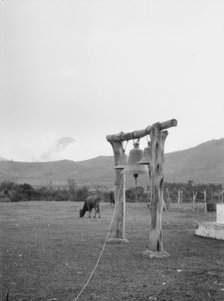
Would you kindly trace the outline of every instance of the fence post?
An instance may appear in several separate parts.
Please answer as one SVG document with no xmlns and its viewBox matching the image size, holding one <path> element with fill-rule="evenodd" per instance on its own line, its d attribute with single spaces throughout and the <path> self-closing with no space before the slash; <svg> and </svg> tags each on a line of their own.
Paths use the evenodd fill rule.
<svg viewBox="0 0 224 301">
<path fill-rule="evenodd" d="M 224 185 L 222 181 L 221 192 L 221 201 L 223 204 L 224 200 Z"/>
<path fill-rule="evenodd" d="M 181 190 L 179 188 L 178 193 L 178 206 L 180 210 L 181 197 Z"/>
<path fill-rule="evenodd" d="M 205 212 L 206 214 L 207 212 L 207 202 L 206 189 L 204 191 L 204 204 L 205 208 L 204 206 Z"/>
<path fill-rule="evenodd" d="M 192 211 L 194 212 L 195 207 L 195 203 L 197 195 L 198 192 L 196 191 L 195 193 L 193 190 L 193 194 L 192 207 Z"/>
</svg>

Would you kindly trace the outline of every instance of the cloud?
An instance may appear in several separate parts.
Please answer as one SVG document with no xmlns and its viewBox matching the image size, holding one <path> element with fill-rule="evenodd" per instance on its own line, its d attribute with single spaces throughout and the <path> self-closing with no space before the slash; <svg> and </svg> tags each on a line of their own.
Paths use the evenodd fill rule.
<svg viewBox="0 0 224 301">
<path fill-rule="evenodd" d="M 50 161 L 67 159 L 74 160 L 78 160 L 75 158 L 79 158 L 80 154 L 82 154 L 83 150 L 81 145 L 77 143 L 73 137 L 63 137 L 59 139 L 50 147 L 50 149 L 49 150 L 45 152 L 40 156 L 40 160 L 43 161 Z"/>
<path fill-rule="evenodd" d="M 87 145 L 85 140 L 80 140 L 79 138 L 75 139 L 71 136 L 66 136 L 66 134 L 60 138 L 54 134 L 47 135 L 45 132 L 31 131 L 27 131 L 22 134 L 20 133 L 12 139 L 12 135 L 8 135 L 2 136 L 2 143 L 0 153 L 0 157 L 9 160 L 19 161 L 26 162 L 34 162 L 62 160 L 66 159 L 76 161 L 86 160 L 98 155 L 96 148 L 92 154 L 93 148 L 89 148 L 89 138 Z"/>
<path fill-rule="evenodd" d="M 60 150 L 66 147 L 70 144 L 71 144 L 75 143 L 75 139 L 71 137 L 63 137 L 59 139 L 58 139 L 56 143 L 56 148 L 57 146 L 58 150 Z"/>
</svg>

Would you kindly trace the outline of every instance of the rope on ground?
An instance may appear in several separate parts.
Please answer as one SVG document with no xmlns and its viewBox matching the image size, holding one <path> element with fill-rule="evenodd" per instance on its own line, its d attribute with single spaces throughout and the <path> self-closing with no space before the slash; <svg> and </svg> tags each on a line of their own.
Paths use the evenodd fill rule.
<svg viewBox="0 0 224 301">
<path fill-rule="evenodd" d="M 77 296 L 73 301 L 77 301 L 81 295 L 82 294 L 89 283 L 98 265 L 100 261 L 106 246 L 106 245 L 110 232 L 114 218 L 116 209 L 116 204 L 114 210 L 113 215 L 111 221 L 106 237 L 101 251 L 97 261 L 88 279 L 82 289 Z"/>
</svg>

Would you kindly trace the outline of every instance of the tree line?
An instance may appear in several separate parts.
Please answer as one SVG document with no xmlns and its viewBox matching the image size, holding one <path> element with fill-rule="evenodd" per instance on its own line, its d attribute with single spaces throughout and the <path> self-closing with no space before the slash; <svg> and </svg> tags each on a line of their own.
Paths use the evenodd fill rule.
<svg viewBox="0 0 224 301">
<path fill-rule="evenodd" d="M 58 187 L 50 185 L 47 185 L 39 187 L 34 187 L 26 183 L 20 184 L 9 181 L 4 181 L 0 183 L 0 201 L 6 201 L 15 202 L 36 200 L 39 201 L 43 200 L 48 201 L 84 201 L 85 199 L 93 188 L 85 185 L 81 186 L 76 183 L 73 179 L 67 179 L 67 185 Z M 187 183 L 165 183 L 164 188 L 164 197 L 165 203 L 175 203 L 179 202 L 183 203 L 192 202 L 193 196 L 196 196 L 196 202 L 203 202 L 205 197 L 205 191 L 206 193 L 206 201 L 209 203 L 216 203 L 223 200 L 223 188 L 221 184 L 194 184 L 192 180 Z M 139 186 L 137 187 L 133 187 L 127 188 L 125 193 L 127 202 L 150 202 L 150 187 L 145 187 Z M 114 203 L 114 191 L 103 186 L 97 186 L 97 192 L 101 194 L 102 200 L 106 202 Z"/>
<path fill-rule="evenodd" d="M 22 184 L 15 183 L 10 181 L 4 181 L 0 183 L 0 201 L 16 202 L 25 201 L 69 201 L 80 202 L 84 201 L 89 194 L 94 190 L 99 193 L 104 201 L 114 203 L 114 194 L 112 190 L 105 190 L 105 187 L 97 187 L 97 189 L 88 186 L 82 185 L 84 186 L 77 185 L 73 179 L 67 179 L 67 185 L 61 186 L 46 185 L 38 187 L 31 186 L 31 185 L 26 183 Z"/>
<path fill-rule="evenodd" d="M 195 185 L 193 181 L 189 181 L 186 183 L 165 183 L 164 188 L 164 199 L 166 200 L 170 199 L 172 203 L 173 202 L 178 202 L 179 197 L 179 201 L 184 203 L 191 202 L 194 195 L 196 195 L 196 202 L 204 202 L 206 196 L 206 201 L 212 203 L 216 203 L 222 200 L 223 196 L 223 188 L 222 184 L 216 184 L 212 183 L 206 184 L 196 184 Z"/>
</svg>

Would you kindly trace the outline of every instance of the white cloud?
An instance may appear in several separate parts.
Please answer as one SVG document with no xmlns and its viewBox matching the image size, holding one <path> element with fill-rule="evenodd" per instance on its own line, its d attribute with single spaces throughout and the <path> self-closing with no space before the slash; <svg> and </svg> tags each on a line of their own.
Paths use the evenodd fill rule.
<svg viewBox="0 0 224 301">
<path fill-rule="evenodd" d="M 70 137 L 62 137 L 52 144 L 49 149 L 40 156 L 40 160 L 43 161 L 51 161 L 67 159 L 71 160 L 78 161 L 81 155 L 82 155 L 83 149 L 81 145 L 76 142 L 74 138 Z"/>
</svg>

